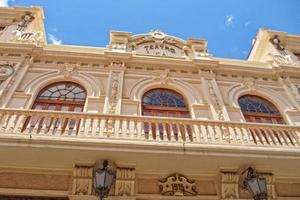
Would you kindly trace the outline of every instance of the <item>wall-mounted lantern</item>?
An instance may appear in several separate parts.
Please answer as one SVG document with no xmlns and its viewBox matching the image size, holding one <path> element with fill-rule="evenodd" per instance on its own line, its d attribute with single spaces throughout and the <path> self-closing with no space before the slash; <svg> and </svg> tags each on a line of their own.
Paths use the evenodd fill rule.
<svg viewBox="0 0 300 200">
<path fill-rule="evenodd" d="M 246 173 L 246 175 L 243 181 L 243 185 L 246 190 L 248 190 L 254 200 L 267 200 L 267 193 L 266 178 L 258 175 L 254 169 L 250 167 L 248 167 L 243 173 L 242 171 L 242 175 Z"/>
<path fill-rule="evenodd" d="M 110 190 L 115 180 L 115 174 L 116 176 L 115 170 L 108 165 L 108 160 L 103 160 L 102 162 L 102 166 L 94 170 L 94 178 L 93 176 L 94 183 L 94 187 L 96 195 L 98 195 L 100 199 L 101 200 L 108 196 Z"/>
</svg>

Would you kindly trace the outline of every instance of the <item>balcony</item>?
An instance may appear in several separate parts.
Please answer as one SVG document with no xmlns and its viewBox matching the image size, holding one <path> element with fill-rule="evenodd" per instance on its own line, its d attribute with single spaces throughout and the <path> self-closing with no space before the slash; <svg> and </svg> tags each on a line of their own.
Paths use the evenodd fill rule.
<svg viewBox="0 0 300 200">
<path fill-rule="evenodd" d="M 230 122 L 218 121 L 170 118 L 143 116 L 132 116 L 83 113 L 17 109 L 0 109 L 0 138 L 30 139 L 37 138 L 48 140 L 53 140 L 54 137 L 56 141 L 64 140 L 75 141 L 78 139 L 89 139 L 94 142 L 101 140 L 102 141 L 109 139 L 110 142 L 120 141 L 137 143 L 138 141 L 146 143 L 157 142 L 162 145 L 167 144 L 178 144 L 209 145 L 232 145 L 246 147 L 278 147 L 299 148 L 300 140 L 300 126 L 295 126 L 271 124 L 252 123 Z"/>
</svg>

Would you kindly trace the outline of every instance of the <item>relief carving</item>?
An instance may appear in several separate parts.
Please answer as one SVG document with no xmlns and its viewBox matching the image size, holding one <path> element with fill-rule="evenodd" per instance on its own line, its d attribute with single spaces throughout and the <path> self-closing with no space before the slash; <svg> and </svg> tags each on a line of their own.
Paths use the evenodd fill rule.
<svg viewBox="0 0 300 200">
<path fill-rule="evenodd" d="M 73 172 L 73 187 L 72 194 L 77 195 L 88 195 L 92 194 L 92 183 L 93 171 L 93 167 L 91 166 L 82 166 L 76 165 Z"/>
<path fill-rule="evenodd" d="M 26 29 L 29 24 L 34 20 L 34 18 L 31 13 L 29 13 L 29 12 L 25 14 L 22 18 L 21 22 L 18 23 L 18 27 L 17 29 L 18 31 L 22 31 Z"/>
<path fill-rule="evenodd" d="M 13 66 L 15 65 L 12 64 L 7 62 L 5 63 L 0 63 L 0 80 L 5 80 L 13 74 L 14 72 L 15 71 Z"/>
<path fill-rule="evenodd" d="M 78 75 L 79 71 L 78 73 L 77 66 L 66 65 L 62 65 L 59 72 L 66 78 L 69 78 L 73 76 L 74 75 Z"/>
<path fill-rule="evenodd" d="M 176 173 L 175 173 L 163 179 L 159 180 L 159 190 L 161 194 L 161 195 L 172 196 L 196 196 L 197 194 L 195 181 L 193 180 L 191 180 L 180 174 Z"/>
<path fill-rule="evenodd" d="M 120 72 L 114 72 L 116 71 L 112 72 L 111 89 L 111 91 L 109 99 L 109 104 L 108 113 L 110 114 L 114 114 L 116 113 L 116 109 L 118 101 L 118 97 L 119 83 L 119 76 Z"/>
<path fill-rule="evenodd" d="M 276 196 L 275 183 L 275 178 L 273 174 L 271 173 L 261 173 L 262 176 L 266 178 L 267 186 L 268 198 L 271 199 L 275 199 L 277 195 Z"/>
<path fill-rule="evenodd" d="M 239 175 L 235 172 L 221 172 L 221 191 L 222 199 L 237 199 L 239 198 L 238 187 Z"/>
<path fill-rule="evenodd" d="M 115 195 L 118 196 L 134 196 L 135 194 L 135 169 L 133 168 L 117 168 L 116 178 L 115 189 Z"/>
</svg>

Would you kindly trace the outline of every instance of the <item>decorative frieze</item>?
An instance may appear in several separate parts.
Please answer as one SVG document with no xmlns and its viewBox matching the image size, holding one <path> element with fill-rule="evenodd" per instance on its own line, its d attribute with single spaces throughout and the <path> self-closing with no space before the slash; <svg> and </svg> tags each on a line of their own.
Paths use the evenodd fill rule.
<svg viewBox="0 0 300 200">
<path fill-rule="evenodd" d="M 133 168 L 117 168 L 116 178 L 115 189 L 115 196 L 135 196 L 135 169 Z"/>
<path fill-rule="evenodd" d="M 93 166 L 80 165 L 76 165 L 73 172 L 73 183 L 72 194 L 75 195 L 88 195 L 92 194 L 92 184 L 93 170 Z"/>
<path fill-rule="evenodd" d="M 196 188 L 196 184 L 194 180 L 191 180 L 186 177 L 183 175 L 177 173 L 170 175 L 163 179 L 159 180 L 159 190 L 161 195 L 172 196 L 196 196 L 197 194 Z"/>
<path fill-rule="evenodd" d="M 239 180 L 239 175 L 235 172 L 221 172 L 221 195 L 223 200 L 228 199 L 237 199 L 239 198 L 239 194 L 238 190 L 239 186 L 238 184 Z"/>
</svg>

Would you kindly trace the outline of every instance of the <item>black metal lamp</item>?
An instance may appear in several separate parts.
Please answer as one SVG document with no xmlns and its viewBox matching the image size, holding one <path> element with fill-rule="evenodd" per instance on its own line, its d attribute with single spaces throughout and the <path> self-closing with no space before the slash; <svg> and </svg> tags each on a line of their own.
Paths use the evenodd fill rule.
<svg viewBox="0 0 300 200">
<path fill-rule="evenodd" d="M 115 171 L 111 169 L 108 165 L 108 161 L 106 160 L 104 160 L 102 164 L 102 167 L 97 168 L 94 172 L 94 185 L 95 193 L 99 196 L 100 200 L 102 200 L 106 197 L 108 196 L 110 190 L 113 183 L 115 179 Z"/>
<path fill-rule="evenodd" d="M 254 200 L 266 200 L 267 198 L 267 193 L 266 178 L 258 175 L 257 174 L 255 170 L 252 168 L 250 167 L 246 169 L 242 174 L 247 173 L 245 178 L 243 182 L 243 186 L 249 191 Z"/>
</svg>

